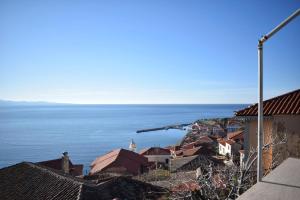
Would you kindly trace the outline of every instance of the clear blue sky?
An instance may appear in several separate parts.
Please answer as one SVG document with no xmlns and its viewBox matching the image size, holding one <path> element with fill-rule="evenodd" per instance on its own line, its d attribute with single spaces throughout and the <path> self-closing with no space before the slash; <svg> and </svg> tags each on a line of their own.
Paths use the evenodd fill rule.
<svg viewBox="0 0 300 200">
<path fill-rule="evenodd" d="M 128 1 L 124 0 L 90 1 L 62 0 L 40 1 L 27 1 L 0 0 L 0 99 L 16 100 L 62 102 L 77 103 L 255 103 L 257 98 L 257 42 L 260 36 L 268 32 L 300 6 L 300 1 L 208 1 L 146 0 Z M 300 16 L 268 42 L 265 46 L 265 99 L 300 87 Z"/>
</svg>

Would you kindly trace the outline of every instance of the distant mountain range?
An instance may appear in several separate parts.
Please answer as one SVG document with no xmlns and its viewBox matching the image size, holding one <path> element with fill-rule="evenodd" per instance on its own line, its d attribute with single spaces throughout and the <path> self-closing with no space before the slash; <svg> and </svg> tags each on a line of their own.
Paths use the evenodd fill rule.
<svg viewBox="0 0 300 200">
<path fill-rule="evenodd" d="M 31 106 L 36 105 L 41 105 L 39 106 L 44 105 L 68 105 L 65 103 L 55 103 L 51 102 L 35 101 L 18 101 L 4 100 L 0 100 L 0 106 L 18 106 L 33 105 Z"/>
</svg>

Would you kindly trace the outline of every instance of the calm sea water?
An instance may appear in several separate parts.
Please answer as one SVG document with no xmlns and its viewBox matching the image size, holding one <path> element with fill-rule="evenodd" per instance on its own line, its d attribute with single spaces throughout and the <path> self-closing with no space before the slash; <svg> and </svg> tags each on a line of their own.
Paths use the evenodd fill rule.
<svg viewBox="0 0 300 200">
<path fill-rule="evenodd" d="M 184 131 L 174 130 L 149 132 L 137 134 L 135 130 L 147 128 L 152 128 L 181 123 L 189 123 L 202 118 L 229 117 L 233 116 L 234 111 L 244 107 L 246 105 L 66 105 L 53 105 L 49 106 L 4 106 L 0 107 L 0 168 L 23 161 L 29 161 L 33 162 L 54 159 L 60 157 L 62 152 L 68 151 L 71 159 L 75 163 L 80 163 L 85 165 L 85 170 L 88 170 L 90 164 L 96 157 L 116 148 L 128 148 L 131 138 L 136 142 L 138 150 L 151 146 L 165 146 L 177 143 L 182 138 L 185 133 Z"/>
</svg>

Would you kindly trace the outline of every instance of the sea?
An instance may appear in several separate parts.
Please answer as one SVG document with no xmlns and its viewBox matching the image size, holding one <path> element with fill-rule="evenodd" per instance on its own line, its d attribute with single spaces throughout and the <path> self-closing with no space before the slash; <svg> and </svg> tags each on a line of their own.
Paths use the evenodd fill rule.
<svg viewBox="0 0 300 200">
<path fill-rule="evenodd" d="M 15 164 L 24 161 L 35 162 L 60 158 L 63 152 L 67 151 L 72 162 L 76 164 L 84 164 L 84 173 L 88 173 L 91 162 L 97 157 L 117 148 L 128 148 L 132 138 L 137 146 L 137 150 L 153 146 L 158 146 L 163 147 L 179 143 L 187 131 L 179 130 L 165 130 L 140 133 L 136 133 L 137 130 L 150 128 L 154 128 L 177 124 L 191 123 L 199 119 L 212 118 L 232 117 L 235 111 L 247 106 L 242 104 L 218 105 L 206 105 L 202 104 L 198 105 L 61 105 L 22 105 L 12 106 L 10 105 L 0 106 L 0 168 Z"/>
</svg>

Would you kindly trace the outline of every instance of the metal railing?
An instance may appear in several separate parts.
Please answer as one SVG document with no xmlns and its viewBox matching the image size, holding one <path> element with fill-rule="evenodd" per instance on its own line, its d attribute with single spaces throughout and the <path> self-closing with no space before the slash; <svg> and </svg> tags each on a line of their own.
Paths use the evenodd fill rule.
<svg viewBox="0 0 300 200">
<path fill-rule="evenodd" d="M 262 179 L 263 174 L 262 165 L 262 156 L 263 136 L 263 44 L 275 34 L 290 22 L 298 16 L 300 15 L 300 9 L 298 9 L 291 15 L 282 22 L 271 31 L 267 34 L 261 37 L 261 38 L 258 42 L 258 146 L 257 150 L 258 154 L 257 161 L 257 180 L 259 183 Z"/>
</svg>

